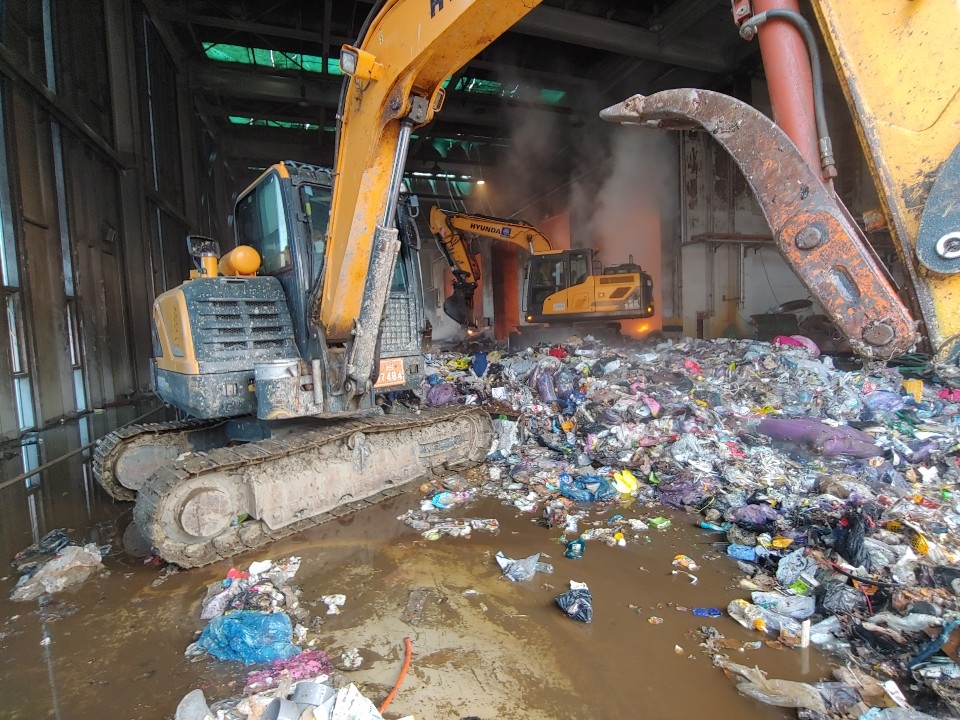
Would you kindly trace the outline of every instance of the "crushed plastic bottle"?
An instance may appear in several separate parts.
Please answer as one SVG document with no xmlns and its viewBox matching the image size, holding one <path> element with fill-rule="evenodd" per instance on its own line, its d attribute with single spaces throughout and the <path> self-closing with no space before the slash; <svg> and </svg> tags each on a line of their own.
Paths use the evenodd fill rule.
<svg viewBox="0 0 960 720">
<path fill-rule="evenodd" d="M 744 627 L 772 634 L 779 634 L 782 640 L 790 644 L 798 643 L 802 633 L 802 625 L 797 621 L 748 602 L 741 599 L 735 599 L 729 604 L 727 610 L 731 617 Z"/>
</svg>

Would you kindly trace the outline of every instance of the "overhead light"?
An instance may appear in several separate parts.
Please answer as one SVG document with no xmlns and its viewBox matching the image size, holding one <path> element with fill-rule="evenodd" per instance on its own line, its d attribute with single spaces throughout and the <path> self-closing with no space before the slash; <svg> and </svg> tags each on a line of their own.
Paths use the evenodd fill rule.
<svg viewBox="0 0 960 720">
<path fill-rule="evenodd" d="M 476 182 L 477 185 L 485 185 L 485 180 L 482 179 L 478 179 Z"/>
<path fill-rule="evenodd" d="M 653 20 L 647 27 L 648 30 L 653 33 L 657 33 L 661 32 L 664 28 L 664 24 L 658 20 Z"/>
</svg>

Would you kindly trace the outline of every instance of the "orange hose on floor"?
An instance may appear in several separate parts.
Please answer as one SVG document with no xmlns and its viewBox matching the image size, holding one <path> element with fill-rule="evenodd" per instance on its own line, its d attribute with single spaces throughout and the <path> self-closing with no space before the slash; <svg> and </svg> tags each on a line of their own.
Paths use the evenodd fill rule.
<svg viewBox="0 0 960 720">
<path fill-rule="evenodd" d="M 405 659 L 399 676 L 393 688 L 381 705 L 377 710 L 382 714 L 394 698 L 402 683 L 409 668 L 412 655 L 412 644 L 410 638 L 404 638 L 405 648 Z"/>
</svg>

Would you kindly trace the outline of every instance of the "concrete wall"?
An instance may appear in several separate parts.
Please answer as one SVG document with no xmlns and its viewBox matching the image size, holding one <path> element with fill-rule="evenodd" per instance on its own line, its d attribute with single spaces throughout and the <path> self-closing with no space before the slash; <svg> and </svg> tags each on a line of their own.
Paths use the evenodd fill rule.
<svg viewBox="0 0 960 720">
<path fill-rule="evenodd" d="M 216 169 L 199 170 L 216 144 L 196 120 L 177 65 L 138 3 L 114 0 L 78 3 L 64 0 L 12 0 L 0 5 L 0 121 L 3 131 L 0 176 L 0 227 L 6 257 L 0 332 L 0 437 L 10 438 L 68 417 L 141 396 L 152 389 L 150 311 L 154 296 L 182 281 L 188 268 L 184 240 L 187 231 L 224 234 L 225 214 Z M 15 373 L 10 343 L 19 343 L 22 366 Z"/>
</svg>

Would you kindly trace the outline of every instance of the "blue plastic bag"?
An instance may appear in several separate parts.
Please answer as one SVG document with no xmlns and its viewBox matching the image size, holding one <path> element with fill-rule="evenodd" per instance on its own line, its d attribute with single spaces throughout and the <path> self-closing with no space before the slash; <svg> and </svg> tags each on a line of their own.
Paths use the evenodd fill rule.
<svg viewBox="0 0 960 720">
<path fill-rule="evenodd" d="M 728 555 L 737 559 L 749 562 L 755 562 L 757 558 L 756 548 L 754 547 L 736 544 L 730 544 L 727 548 L 727 553 Z"/>
<path fill-rule="evenodd" d="M 201 634 L 197 645 L 218 659 L 242 662 L 246 664 L 286 659 L 297 655 L 302 651 L 292 643 L 292 624 L 287 613 L 264 613 L 253 611 L 241 611 L 213 618 Z"/>
<path fill-rule="evenodd" d="M 560 491 L 561 495 L 575 501 L 582 502 L 595 502 L 610 499 L 619 496 L 616 488 L 611 482 L 598 476 L 572 477 L 565 473 L 560 476 Z"/>
</svg>

